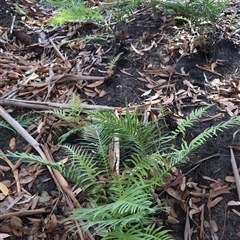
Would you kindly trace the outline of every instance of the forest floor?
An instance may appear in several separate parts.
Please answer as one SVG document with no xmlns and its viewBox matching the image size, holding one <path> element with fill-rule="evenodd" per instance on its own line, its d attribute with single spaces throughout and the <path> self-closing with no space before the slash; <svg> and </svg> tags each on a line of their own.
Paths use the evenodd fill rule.
<svg viewBox="0 0 240 240">
<path fill-rule="evenodd" d="M 113 25 L 109 31 L 93 22 L 78 23 L 68 22 L 58 26 L 47 26 L 47 22 L 54 10 L 44 8 L 38 3 L 22 0 L 19 5 L 28 13 L 24 16 L 16 15 L 12 33 L 11 27 L 15 13 L 15 1 L 0 0 L 0 105 L 15 118 L 22 116 L 33 117 L 34 121 L 27 129 L 39 143 L 50 147 L 57 143 L 58 130 L 52 123 L 61 125 L 54 118 L 38 110 L 50 109 L 51 103 L 67 103 L 74 93 L 80 96 L 82 102 L 91 105 L 122 108 L 126 106 L 149 107 L 154 115 L 159 114 L 159 105 L 164 106 L 169 112 L 167 120 L 170 129 L 176 127 L 176 121 L 186 116 L 193 110 L 203 106 L 214 104 L 205 116 L 186 133 L 186 137 L 189 141 L 207 128 L 230 118 L 239 115 L 240 97 L 240 74 L 239 70 L 240 60 L 240 36 L 238 36 L 240 9 L 240 2 L 236 1 L 222 14 L 216 26 L 216 30 L 204 47 L 199 44 L 200 37 L 193 33 L 188 23 L 176 20 L 171 16 L 166 16 L 159 9 L 159 20 L 155 22 L 150 8 L 138 8 L 131 21 Z M 229 206 L 229 201 L 239 201 L 231 163 L 229 146 L 234 146 L 236 163 L 240 166 L 240 135 L 237 131 L 240 127 L 236 126 L 207 141 L 191 158 L 188 163 L 179 167 L 189 183 L 184 191 L 172 187 L 170 192 L 166 188 L 163 197 L 171 204 L 172 213 L 163 220 L 164 226 L 170 230 L 174 239 L 184 239 L 184 233 L 192 231 L 192 239 L 212 239 L 235 240 L 240 239 L 240 206 Z M 35 164 L 30 166 L 9 161 L 0 158 L 0 183 L 8 187 L 11 194 L 7 197 L 0 191 L 0 239 L 67 239 L 66 231 L 56 223 L 65 217 L 61 214 L 64 203 L 59 201 L 55 183 L 47 169 Z M 32 149 L 19 133 L 0 127 L 0 149 L 4 153 L 8 150 L 22 152 Z M 202 194 L 198 196 L 192 196 L 188 205 L 190 212 L 183 211 L 184 194 L 194 191 Z M 110 62 L 121 53 L 120 57 L 113 71 L 107 71 Z M 54 156 L 61 160 L 61 153 L 54 151 Z M 234 15 L 235 17 L 230 26 L 228 19 Z M 13 174 L 18 174 L 19 184 L 16 182 Z M 50 215 L 52 205 L 55 205 L 54 214 Z M 190 217 L 190 226 L 188 230 L 186 223 Z M 216 195 L 210 196 L 214 190 Z M 70 144 L 75 140 L 69 139 Z M 15 166 L 15 171 L 11 170 Z"/>
</svg>

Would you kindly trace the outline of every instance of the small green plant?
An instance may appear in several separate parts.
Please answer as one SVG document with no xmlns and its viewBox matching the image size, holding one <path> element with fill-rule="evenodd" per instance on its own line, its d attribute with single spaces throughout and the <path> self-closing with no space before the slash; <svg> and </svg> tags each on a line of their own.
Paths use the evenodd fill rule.
<svg viewBox="0 0 240 240">
<path fill-rule="evenodd" d="M 175 15 L 182 16 L 190 20 L 192 23 L 197 25 L 203 22 L 208 22 L 215 23 L 219 16 L 226 7 L 228 2 L 228 0 L 183 0 L 185 1 L 177 0 L 168 0 L 163 2 L 165 9 L 169 12 Z"/>
<path fill-rule="evenodd" d="M 26 128 L 30 126 L 33 122 L 35 118 L 33 117 L 27 117 L 26 115 L 22 115 L 22 116 L 16 118 L 16 120 L 22 127 Z M 0 127 L 8 129 L 14 132 L 15 132 L 14 130 L 4 119 L 0 118 Z"/>
<path fill-rule="evenodd" d="M 91 208 L 86 204 L 83 203 L 83 208 L 73 210 L 68 218 L 64 221 L 79 220 L 83 220 L 80 226 L 82 230 L 91 228 L 95 235 L 105 239 L 117 240 L 118 239 L 157 239 L 164 240 L 171 239 L 168 232 L 161 227 L 156 226 L 160 224 L 154 218 L 154 214 L 160 211 L 165 211 L 164 207 L 157 205 L 150 191 L 158 186 L 160 186 L 164 178 L 174 166 L 181 164 L 187 158 L 209 138 L 216 135 L 217 131 L 222 131 L 227 128 L 234 125 L 239 124 L 240 118 L 236 117 L 209 128 L 193 138 L 190 142 L 186 142 L 185 137 L 186 131 L 209 109 L 205 107 L 196 110 L 190 113 L 186 118 L 179 122 L 176 130 L 169 133 L 158 127 L 157 122 L 153 123 L 144 124 L 136 109 L 131 113 L 128 109 L 125 116 L 119 116 L 110 111 L 93 111 L 88 113 L 89 117 L 93 119 L 92 123 L 86 126 L 80 124 L 82 135 L 81 144 L 78 146 L 64 145 L 63 147 L 70 159 L 69 164 L 60 164 L 53 162 L 46 161 L 35 155 L 22 153 L 8 153 L 8 156 L 20 158 L 30 162 L 35 162 L 46 165 L 59 171 L 83 189 L 83 193 L 91 204 Z M 80 120 L 77 113 L 81 110 L 78 99 L 72 105 L 72 110 L 63 113 L 66 120 L 76 117 L 75 124 Z M 173 148 L 172 144 L 178 136 L 181 140 L 182 144 L 177 148 Z M 118 163 L 113 161 L 115 155 L 118 150 L 120 151 Z M 115 149 L 111 146 L 118 146 L 120 149 Z M 73 235 L 77 229 L 72 229 Z"/>
<path fill-rule="evenodd" d="M 113 21 L 118 21 L 118 22 L 122 21 L 125 16 L 132 18 L 135 10 L 142 4 L 149 6 L 153 10 L 154 19 L 157 20 L 158 16 L 156 5 L 157 5 L 157 0 L 152 0 L 148 1 L 144 0 L 130 0 L 132 1 L 124 0 L 120 0 L 111 2 L 108 4 L 97 7 L 92 7 L 85 4 L 77 0 L 66 1 L 52 0 L 44 1 L 44 5 L 60 8 L 60 11 L 50 19 L 49 24 L 57 25 L 65 22 L 66 21 L 79 21 L 88 20 L 95 21 L 101 24 L 107 21 L 108 25 Z M 106 16 L 107 11 L 112 17 Z"/>
<path fill-rule="evenodd" d="M 73 1 L 69 2 L 65 2 L 63 6 L 60 5 L 60 12 L 55 15 L 50 19 L 49 24 L 50 25 L 57 25 L 62 24 L 66 21 L 80 21 L 78 22 L 85 21 L 89 21 L 87 20 L 95 21 L 99 23 L 100 23 L 104 22 L 104 18 L 102 16 L 100 10 L 102 9 L 94 9 L 87 6 L 82 3 L 77 2 L 79 1 Z"/>
<path fill-rule="evenodd" d="M 209 40 L 208 43 L 202 43 L 204 49 L 207 45 L 212 43 L 213 34 L 215 30 L 215 24 L 218 18 L 223 11 L 226 7 L 229 1 L 230 0 L 183 0 L 185 1 L 179 0 L 167 0 L 163 2 L 164 7 L 167 12 L 177 16 L 176 19 L 181 19 L 188 22 L 191 26 L 194 31 L 200 35 L 208 36 Z"/>
<path fill-rule="evenodd" d="M 59 144 L 60 144 L 65 141 L 71 135 L 80 131 L 81 131 L 82 127 L 82 122 L 80 116 L 81 111 L 82 113 L 81 102 L 80 98 L 76 95 L 74 94 L 69 102 L 70 108 L 71 109 L 66 109 L 62 110 L 60 109 L 56 109 L 52 111 L 49 111 L 49 113 L 53 113 L 56 117 L 68 123 L 71 128 L 71 129 L 64 134 L 59 137 Z"/>
</svg>

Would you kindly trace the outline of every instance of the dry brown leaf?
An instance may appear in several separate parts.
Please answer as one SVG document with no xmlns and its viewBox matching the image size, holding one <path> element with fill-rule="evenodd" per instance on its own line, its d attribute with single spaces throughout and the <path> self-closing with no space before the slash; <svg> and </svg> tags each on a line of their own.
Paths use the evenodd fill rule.
<svg viewBox="0 0 240 240">
<path fill-rule="evenodd" d="M 9 167 L 0 165 L 0 170 L 4 172 L 6 172 L 10 170 L 12 168 Z"/>
<path fill-rule="evenodd" d="M 229 201 L 227 205 L 228 206 L 240 206 L 240 201 L 235 201 L 231 200 L 233 201 Z"/>
<path fill-rule="evenodd" d="M 96 81 L 92 83 L 87 85 L 87 87 L 92 88 L 98 87 L 99 86 L 105 82 L 103 81 Z"/>
<path fill-rule="evenodd" d="M 34 178 L 33 176 L 27 176 L 25 177 L 23 179 L 23 177 L 19 179 L 19 182 L 22 184 L 26 184 L 31 182 L 35 179 Z"/>
<path fill-rule="evenodd" d="M 50 233 L 54 231 L 54 230 L 57 226 L 57 224 L 58 222 L 55 214 L 52 214 L 50 220 L 51 221 L 47 224 L 46 229 L 46 233 Z"/>
<path fill-rule="evenodd" d="M 240 146 L 231 146 L 232 149 L 238 151 L 240 151 Z"/>
<path fill-rule="evenodd" d="M 87 96 L 92 97 L 92 98 L 96 96 L 96 93 L 95 92 L 85 91 L 85 90 L 84 88 L 84 92 Z"/>
<path fill-rule="evenodd" d="M 12 137 L 14 138 L 11 138 L 9 143 L 9 147 L 12 151 L 16 146 L 16 138 Z"/>
<path fill-rule="evenodd" d="M 223 186 L 225 187 L 222 187 L 218 189 L 213 190 L 211 189 L 209 193 L 209 197 L 212 198 L 216 197 L 222 194 L 229 193 L 231 192 L 226 188 L 228 186 Z"/>
<path fill-rule="evenodd" d="M 216 206 L 223 198 L 222 197 L 218 197 L 213 200 L 211 202 L 210 198 L 207 205 L 208 209 L 209 209 Z"/>
<path fill-rule="evenodd" d="M 10 218 L 10 226 L 18 230 L 22 228 L 22 220 L 18 217 L 14 216 Z"/>
<path fill-rule="evenodd" d="M 189 212 L 189 216 L 192 220 L 194 214 L 200 213 L 203 209 L 205 205 L 206 204 L 202 204 L 201 206 L 197 208 L 196 206 L 195 208 L 190 210 Z"/>
<path fill-rule="evenodd" d="M 102 97 L 106 95 L 107 93 L 103 90 L 102 89 L 99 93 L 99 97 Z"/>
<path fill-rule="evenodd" d="M 167 220 L 165 221 L 171 224 L 178 224 L 179 222 L 177 219 L 171 216 L 168 216 Z"/>
<path fill-rule="evenodd" d="M 218 232 L 218 227 L 216 222 L 214 221 L 216 220 L 210 220 L 210 226 L 211 232 L 215 232 L 213 233 Z"/>
<path fill-rule="evenodd" d="M 108 157 L 110 168 L 112 172 L 115 172 L 115 166 L 116 168 L 115 163 L 115 155 L 114 148 L 114 144 L 112 141 L 109 146 L 109 150 Z"/>
<path fill-rule="evenodd" d="M 174 208 L 170 206 L 169 210 L 170 212 L 170 216 L 175 217 L 173 218 L 177 218 L 178 217 L 176 212 L 175 212 Z"/>
<path fill-rule="evenodd" d="M 145 91 L 141 96 L 141 97 L 149 95 L 152 91 L 152 89 Z"/>
<path fill-rule="evenodd" d="M 173 102 L 174 96 L 175 95 L 171 94 L 170 97 L 165 100 L 162 104 L 165 105 L 171 104 Z"/>
<path fill-rule="evenodd" d="M 233 212 L 240 217 L 240 212 L 234 209 L 232 209 Z"/>
<path fill-rule="evenodd" d="M 225 179 L 226 182 L 235 183 L 235 178 L 232 176 L 226 176 Z"/>
<path fill-rule="evenodd" d="M 174 189 L 169 187 L 169 188 L 166 189 L 166 192 L 173 197 L 178 200 L 181 200 L 181 196 L 179 191 L 178 190 L 174 190 Z"/>
<path fill-rule="evenodd" d="M 4 239 L 10 237 L 11 235 L 4 233 L 0 233 L 0 239 Z"/>
<path fill-rule="evenodd" d="M 202 178 L 209 181 L 218 183 L 218 181 L 214 179 L 207 176 L 203 176 Z"/>
<path fill-rule="evenodd" d="M 0 183 L 0 190 L 6 197 L 9 193 L 9 190 L 7 186 L 1 182 Z"/>
</svg>

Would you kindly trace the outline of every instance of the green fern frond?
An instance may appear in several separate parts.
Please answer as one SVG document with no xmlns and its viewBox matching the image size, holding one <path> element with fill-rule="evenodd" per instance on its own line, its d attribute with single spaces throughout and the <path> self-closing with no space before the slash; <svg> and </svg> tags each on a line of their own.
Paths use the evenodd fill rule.
<svg viewBox="0 0 240 240">
<path fill-rule="evenodd" d="M 19 158 L 26 162 L 33 162 L 38 163 L 42 165 L 48 166 L 59 171 L 66 177 L 75 183 L 80 187 L 84 189 L 90 188 L 97 185 L 96 178 L 101 172 L 97 166 L 97 162 L 94 160 L 93 156 L 86 151 L 82 149 L 77 147 L 67 146 L 63 146 L 68 154 L 69 160 L 69 164 L 64 164 L 45 160 L 40 157 L 33 154 L 21 153 L 13 153 L 8 151 L 6 155 L 10 157 Z"/>
<path fill-rule="evenodd" d="M 133 226 L 129 226 L 128 228 L 124 228 L 123 231 L 118 231 L 104 232 L 99 234 L 103 239 L 104 240 L 144 240 L 142 239 L 154 240 L 158 239 L 159 240 L 172 240 L 172 239 L 169 235 L 169 231 L 165 230 L 160 226 L 156 226 L 156 224 L 148 225 L 150 226 L 145 226 L 138 224 L 137 224 Z"/>
<path fill-rule="evenodd" d="M 131 114 L 128 110 L 125 116 L 120 116 L 118 117 L 111 112 L 107 111 L 102 111 L 94 112 L 90 113 L 90 117 L 92 117 L 99 120 L 97 121 L 103 125 L 103 130 L 105 135 L 111 136 L 112 140 L 116 135 L 121 139 L 121 148 L 127 153 L 134 153 L 145 156 L 150 152 L 153 151 L 154 145 L 160 143 L 158 138 L 159 134 L 159 130 L 157 129 L 156 125 L 151 123 L 144 125 L 139 119 L 138 115 L 138 111 L 136 108 Z"/>
<path fill-rule="evenodd" d="M 76 133 L 78 133 L 82 131 L 82 126 L 78 126 L 73 128 L 72 129 L 65 133 L 61 135 L 58 139 L 58 144 L 60 145 L 67 140 L 67 138 Z"/>
<path fill-rule="evenodd" d="M 203 115 L 203 114 L 207 112 L 207 110 L 212 106 L 209 106 L 205 107 L 199 108 L 191 112 L 186 118 L 179 121 L 178 124 L 177 128 L 174 132 L 173 130 L 172 133 L 171 137 L 173 137 L 173 139 L 180 134 L 185 135 L 187 128 L 190 128 L 197 120 L 198 122 L 198 118 Z"/>
<path fill-rule="evenodd" d="M 208 128 L 197 136 L 189 143 L 187 143 L 183 138 L 182 141 L 181 148 L 180 150 L 174 149 L 172 154 L 170 167 L 172 167 L 176 165 L 176 164 L 180 164 L 182 160 L 183 160 L 190 156 L 192 153 L 206 142 L 206 140 L 216 135 L 218 131 L 222 131 L 226 129 L 235 125 L 239 125 L 240 121 L 240 117 L 235 117 L 225 122 L 223 122 L 215 126 Z"/>
<path fill-rule="evenodd" d="M 94 124 L 87 126 L 83 127 L 83 132 L 84 140 L 82 144 L 84 148 L 88 150 L 89 151 L 94 152 L 94 157 L 98 163 L 106 172 L 110 171 L 110 166 L 108 160 L 109 145 L 112 140 L 112 136 L 110 135 L 105 134 L 104 130 L 104 126 L 100 124 Z"/>
<path fill-rule="evenodd" d="M 152 196 L 144 191 L 147 186 L 139 186 L 133 185 L 125 190 L 122 195 L 114 202 L 100 206 L 95 206 L 95 208 L 89 208 L 75 209 L 70 217 L 66 221 L 70 220 L 79 219 L 79 217 L 84 220 L 88 220 L 88 222 L 84 223 L 84 226 L 80 226 L 84 229 L 88 229 L 91 227 L 95 227 L 97 232 L 106 229 L 118 229 L 120 232 L 123 228 L 123 227 L 131 223 L 137 223 L 142 222 L 143 224 L 149 222 L 149 220 L 147 220 L 147 216 L 155 212 L 157 207 L 152 207 Z"/>
<path fill-rule="evenodd" d="M 13 128 L 3 119 L 1 119 L 0 122 L 0 127 L 8 129 L 14 132 L 15 132 Z"/>
<path fill-rule="evenodd" d="M 121 53 L 120 53 L 112 59 L 110 63 L 108 64 L 107 69 L 109 70 L 113 70 L 116 66 L 116 65 L 120 58 L 123 53 L 122 51 Z"/>
<path fill-rule="evenodd" d="M 95 159 L 93 155 L 86 150 L 79 147 L 69 146 L 71 145 L 66 145 L 62 147 L 66 150 L 66 152 L 69 157 L 69 164 L 65 165 L 61 165 L 61 167 L 60 172 L 65 176 L 70 179 L 74 182 L 79 186 L 85 190 L 86 189 L 96 185 L 97 184 L 96 177 L 102 173 L 102 172 L 97 165 L 97 161 L 95 161 Z"/>
<path fill-rule="evenodd" d="M 82 110 L 81 104 L 81 100 L 80 97 L 74 94 L 73 93 L 72 97 L 69 102 L 70 109 L 63 109 L 65 110 L 59 109 L 54 109 L 53 111 L 49 111 L 47 112 L 52 113 L 58 117 L 58 118 L 63 120 L 69 123 L 75 123 L 80 124 L 81 122 L 81 120 L 79 116 Z"/>
<path fill-rule="evenodd" d="M 17 116 L 16 120 L 22 127 L 26 128 L 30 126 L 33 122 L 35 118 L 36 117 L 27 117 L 24 115 L 22 115 L 18 117 Z M 0 119 L 0 127 L 8 129 L 14 132 L 16 131 L 8 124 L 8 122 L 3 119 Z"/>
</svg>

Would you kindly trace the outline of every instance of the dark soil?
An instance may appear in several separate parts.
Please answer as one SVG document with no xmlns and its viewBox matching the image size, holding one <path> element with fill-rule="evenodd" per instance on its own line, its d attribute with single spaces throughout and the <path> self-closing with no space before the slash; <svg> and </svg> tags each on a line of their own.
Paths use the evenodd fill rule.
<svg viewBox="0 0 240 240">
<path fill-rule="evenodd" d="M 172 100 L 168 105 L 164 103 L 172 93 L 176 93 L 182 114 L 186 116 L 194 109 L 207 104 L 215 104 L 203 118 L 209 118 L 221 113 L 221 117 L 195 124 L 193 128 L 186 133 L 186 140 L 189 141 L 207 128 L 230 118 L 230 115 L 238 115 L 239 105 L 235 107 L 232 111 L 228 110 L 228 106 L 214 97 L 217 91 L 209 85 L 213 80 L 219 79 L 220 83 L 227 83 L 220 86 L 225 89 L 222 94 L 222 98 L 232 98 L 237 99 L 239 104 L 239 92 L 233 96 L 233 92 L 227 92 L 231 85 L 230 80 L 240 81 L 239 65 L 240 61 L 240 51 L 236 43 L 236 35 L 233 40 L 222 38 L 221 28 L 217 30 L 213 40 L 213 44 L 204 49 L 197 47 L 197 51 L 191 52 L 191 40 L 185 41 L 186 49 L 183 49 L 181 35 L 190 40 L 187 26 L 180 22 L 170 22 L 174 20 L 169 15 L 169 20 L 163 21 L 164 17 L 163 13 L 159 12 L 159 22 L 154 21 L 151 11 L 149 9 L 138 13 L 133 21 L 115 26 L 113 37 L 106 41 L 95 40 L 87 43 L 83 49 L 75 48 L 70 49 L 67 45 L 62 47 L 61 51 L 72 64 L 69 70 L 60 59 L 58 64 L 62 66 L 58 73 L 76 74 L 79 61 L 85 61 L 85 65 L 80 66 L 83 73 L 89 72 L 88 65 L 92 65 L 91 75 L 102 76 L 107 64 L 116 56 L 122 52 L 113 75 L 97 88 L 106 93 L 103 97 L 98 94 L 90 96 L 83 88 L 76 91 L 84 102 L 93 104 L 120 107 L 139 105 L 149 101 L 148 99 L 158 93 L 159 102 L 153 106 L 153 111 L 157 109 L 157 104 L 163 104 L 173 113 L 177 112 Z M 199 187 L 209 189 L 210 181 L 203 178 L 205 176 L 223 182 L 227 176 L 233 176 L 233 171 L 231 167 L 229 145 L 240 146 L 240 140 L 239 133 L 233 140 L 233 134 L 240 128 L 237 126 L 219 133 L 216 137 L 210 139 L 190 158 L 188 163 L 179 167 L 186 176 L 187 180 L 197 183 Z M 234 184 L 230 188 L 230 193 L 221 195 L 223 199 L 214 207 L 209 210 L 206 206 L 208 199 L 204 198 L 196 204 L 197 208 L 205 202 L 204 218 L 207 224 L 213 219 L 217 224 L 216 236 L 223 240 L 239 240 L 240 224 L 239 216 L 232 211 L 231 207 L 226 207 L 228 202 L 232 200 L 238 201 L 237 191 Z M 10 38 L 21 47 L 12 51 L 9 47 L 13 42 L 6 44 L 0 42 L 1 54 L 13 51 L 16 56 L 24 56 L 29 63 L 42 60 L 44 50 L 47 64 L 53 57 L 58 58 L 53 49 L 44 49 L 38 42 L 39 31 L 34 31 L 26 26 L 18 15 L 15 25 L 15 30 Z M 33 181 L 33 185 L 23 184 L 22 187 L 33 195 L 36 194 L 40 195 L 47 192 L 54 197 L 56 187 L 47 169 Z M 10 150 L 9 143 L 12 138 L 16 138 L 16 145 L 13 151 L 24 152 L 28 145 L 18 134 L 0 127 L 0 149 L 4 152 Z M 164 222 L 166 228 L 172 230 L 172 235 L 176 240 L 184 239 L 184 231 L 186 220 L 186 214 L 176 202 L 174 207 L 179 223 L 175 224 Z M 12 22 L 12 15 L 14 7 L 13 1 L 0 0 L 0 29 L 8 32 Z M 13 67 L 7 66 L 1 63 L 0 80 L 2 91 L 0 88 L 0 98 L 10 90 L 7 86 L 9 81 L 17 81 L 13 79 L 8 79 L 4 73 L 11 70 L 18 71 Z M 91 35 L 93 30 L 101 32 L 101 28 L 94 24 L 82 25 L 80 31 L 75 33 L 72 37 Z M 38 95 L 34 95 L 30 92 L 26 94 L 28 88 L 22 88 L 19 93 L 18 99 L 41 100 L 46 96 L 46 92 L 42 92 Z M 77 24 L 69 23 L 57 28 L 56 32 L 50 29 L 45 28 L 45 34 L 65 36 L 72 24 L 74 29 Z M 200 214 L 195 214 L 191 223 L 193 230 L 192 239 L 199 239 Z M 57 143 L 57 132 L 51 132 L 53 128 L 48 127 L 43 137 L 39 142 L 44 143 L 49 133 L 53 136 L 52 144 Z M 38 16 L 32 16 L 31 8 L 26 6 L 32 19 L 40 20 L 47 17 L 43 9 L 37 5 L 41 11 Z M 11 106 L 4 106 L 9 112 L 13 112 L 14 117 L 24 114 L 18 108 Z M 219 64 L 210 72 L 197 68 L 196 65 L 203 67 L 218 62 Z M 4 174 L 0 172 L 0 181 L 7 180 L 13 181 L 12 173 L 8 172 Z M 137 49 L 145 49 L 151 46 L 153 44 L 152 48 L 141 55 L 130 49 L 132 44 Z M 56 89 L 48 99 L 50 101 L 61 101 Z M 91 59 L 83 58 L 78 54 L 85 51 L 93 58 L 98 59 L 94 64 Z M 219 155 L 202 162 L 198 167 L 192 170 L 196 162 L 215 154 Z M 6 230 L 4 226 L 10 224 L 7 219 L 0 223 L 0 234 Z M 40 238 L 27 238 L 28 233 L 18 237 L 13 236 L 7 239 L 40 239 Z M 179 116 L 174 119 L 169 117 L 168 121 L 170 130 L 176 125 L 175 119 Z M 203 239 L 213 239 L 207 227 Z M 240 164 L 240 153 L 235 151 L 236 165 Z M 23 217 L 24 227 L 28 227 L 29 218 Z M 185 79 L 195 87 L 195 92 L 187 86 Z M 142 93 L 152 89 L 151 93 L 144 97 Z M 103 54 L 99 58 L 97 51 L 100 47 Z M 43 239 L 53 239 L 52 235 L 41 238 Z M 56 151 L 55 155 L 57 159 L 62 155 Z M 7 166 L 5 162 L 0 159 L 0 165 Z M 35 110 L 22 110 L 32 114 Z M 156 70 L 155 74 L 150 74 L 146 72 Z M 27 166 L 25 164 L 20 167 L 19 171 Z M 240 211 L 240 206 L 233 209 Z M 147 33 L 153 37 L 146 38 Z M 186 53 L 181 55 L 181 50 Z M 240 7 L 236 3 L 234 7 Z M 177 43 L 182 47 L 176 47 Z M 32 56 L 26 55 L 31 52 Z M 179 93 L 182 89 L 184 94 Z M 57 233 L 61 234 L 60 228 Z M 61 102 L 67 100 L 62 98 Z M 170 46 L 175 46 L 174 50 Z M 163 81 L 159 85 L 158 81 Z M 172 87 L 167 87 L 169 83 Z M 227 103 L 232 103 L 230 99 Z"/>
</svg>

